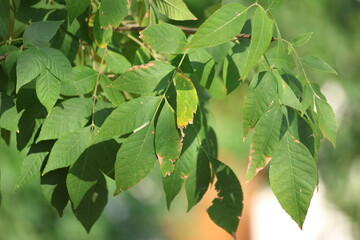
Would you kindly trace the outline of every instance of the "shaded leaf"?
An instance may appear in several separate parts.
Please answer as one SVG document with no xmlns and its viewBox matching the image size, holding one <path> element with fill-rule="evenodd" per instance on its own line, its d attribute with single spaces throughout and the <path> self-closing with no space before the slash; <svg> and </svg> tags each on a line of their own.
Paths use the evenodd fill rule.
<svg viewBox="0 0 360 240">
<path fill-rule="evenodd" d="M 72 72 L 70 76 L 69 81 L 65 82 L 62 83 L 61 88 L 61 95 L 72 96 L 80 95 L 84 94 L 89 93 L 94 90 L 97 79 L 98 73 L 94 70 L 86 66 L 77 66 L 72 69 Z"/>
<path fill-rule="evenodd" d="M 0 1 L 0 37 L 4 40 L 8 38 L 8 34 L 10 15 L 10 10 L 11 12 L 9 1 Z"/>
<path fill-rule="evenodd" d="M 315 161 L 306 147 L 295 138 L 288 133 L 287 132 L 281 142 L 278 153 L 273 158 L 271 162 L 269 177 L 272 190 L 283 208 L 301 228 L 305 219 L 306 215 L 317 181 L 317 171 Z"/>
<path fill-rule="evenodd" d="M 248 182 L 260 171 L 269 163 L 272 158 L 276 153 L 279 145 L 282 138 L 286 132 L 287 128 L 286 118 L 280 108 L 274 108 L 264 114 L 259 120 L 254 129 L 254 133 L 252 141 L 251 148 L 249 156 L 249 161 L 246 178 Z"/>
<path fill-rule="evenodd" d="M 196 90 L 190 78 L 189 78 L 183 74 L 179 73 L 175 76 L 175 81 L 177 97 L 176 96 L 177 104 L 176 112 L 177 116 L 177 126 L 180 128 L 185 128 L 188 124 L 192 124 L 194 115 L 196 113 L 198 102 L 198 98 Z"/>
<path fill-rule="evenodd" d="M 212 201 L 212 205 L 207 209 L 207 211 L 212 221 L 232 235 L 235 235 L 243 208 L 243 195 L 240 183 L 233 171 L 229 167 L 223 163 L 217 160 L 213 160 L 212 163 L 217 180 L 215 187 L 218 193 L 216 198 Z"/>
<path fill-rule="evenodd" d="M 126 15 L 127 17 L 128 10 L 127 6 L 128 2 L 127 0 L 102 0 L 100 5 L 99 14 L 100 23 L 101 27 L 105 27 L 106 28 L 110 26 L 116 27 L 116 26 L 120 25 L 121 21 L 123 20 Z"/>
<path fill-rule="evenodd" d="M 166 101 L 160 113 L 156 127 L 155 141 L 156 153 L 158 159 L 160 163 L 161 173 L 162 171 L 163 176 L 169 175 L 173 172 L 174 168 L 174 163 L 179 157 L 181 152 L 182 144 L 180 134 L 176 124 L 176 115 L 169 103 Z"/>
<path fill-rule="evenodd" d="M 254 15 L 252 23 L 252 32 L 251 39 L 248 56 L 246 62 L 243 72 L 242 79 L 246 79 L 247 76 L 251 68 L 254 67 L 259 60 L 266 51 L 271 41 L 273 32 L 273 22 L 261 8 L 257 8 Z"/>
<path fill-rule="evenodd" d="M 154 137 L 154 126 L 152 121 L 149 124 L 140 130 L 134 133 L 127 138 L 120 148 L 119 152 L 117 154 L 115 165 L 115 175 L 116 189 L 115 194 L 118 194 L 132 187 L 138 183 L 144 178 L 148 175 L 153 168 L 157 160 L 155 156 Z"/>
<path fill-rule="evenodd" d="M 301 111 L 302 107 L 302 106 L 299 100 L 293 91 L 285 81 L 282 81 L 282 96 L 281 100 L 282 104 L 283 104 L 298 110 Z"/>
<path fill-rule="evenodd" d="M 28 146 L 32 144 L 39 129 L 45 118 L 47 114 L 46 110 L 42 105 L 38 104 L 34 104 L 29 107 L 25 109 L 19 120 L 18 127 L 19 130 L 16 135 L 17 141 L 17 146 L 18 150 L 21 150 Z"/>
<path fill-rule="evenodd" d="M 23 44 L 26 46 L 37 46 L 35 47 L 50 46 L 49 41 L 53 38 L 57 31 L 60 26 L 64 21 L 44 21 L 42 22 L 32 22 L 29 26 L 25 31 L 23 35 Z"/>
<path fill-rule="evenodd" d="M 45 120 L 43 125 L 39 136 L 37 142 L 44 140 L 52 139 L 56 139 L 61 137 L 68 133 L 81 128 L 88 122 L 92 111 L 92 99 L 88 98 L 73 98 L 64 101 L 58 104 L 54 107 L 52 111 Z"/>
<path fill-rule="evenodd" d="M 169 18 L 175 20 L 181 20 L 179 21 L 186 20 L 197 20 L 197 19 L 190 11 L 182 0 L 154 0 L 154 2 L 161 13 L 165 15 Z"/>
<path fill-rule="evenodd" d="M 140 127 L 146 123 L 152 120 L 160 103 L 161 97 L 140 97 L 127 102 L 122 104 L 113 111 L 105 121 L 99 131 L 95 137 L 96 140 L 104 139 L 108 139 L 126 134 L 131 132 Z"/>
<path fill-rule="evenodd" d="M 143 94 L 150 93 L 164 89 L 168 86 L 170 81 L 173 74 L 172 72 L 175 68 L 175 67 L 165 62 L 159 61 L 153 61 L 143 65 L 139 65 L 133 67 L 123 74 L 113 82 L 111 83 L 110 87 L 120 90 L 138 94 Z"/>
<path fill-rule="evenodd" d="M 71 24 L 74 19 L 75 18 L 83 13 L 89 5 L 90 4 L 90 0 L 65 0 L 66 6 L 67 6 L 68 16 Z"/>
<path fill-rule="evenodd" d="M 68 170 L 67 168 L 63 168 L 48 173 L 42 176 L 41 177 L 41 188 L 46 200 L 55 208 L 60 216 L 61 217 L 63 213 L 63 211 L 67 204 L 69 200 L 69 197 L 66 186 L 66 178 Z"/>
<path fill-rule="evenodd" d="M 86 230 L 88 232 L 90 232 L 91 228 L 100 216 L 104 208 L 107 203 L 108 196 L 108 192 L 104 176 L 101 175 L 98 182 L 88 192 L 80 204 L 75 210 L 73 207 L 73 211 L 78 220 L 79 220 Z"/>
<path fill-rule="evenodd" d="M 336 145 L 336 138 L 338 127 L 336 120 L 335 114 L 334 114 L 333 110 L 329 104 L 324 100 L 316 97 L 315 100 L 316 107 L 316 111 L 318 116 L 318 123 L 321 131 L 326 138 L 332 143 L 335 148 Z"/>
<path fill-rule="evenodd" d="M 185 47 L 192 48 L 201 48 L 214 46 L 228 41 L 235 37 L 236 35 L 240 33 L 242 29 L 246 19 L 247 8 L 237 3 L 229 4 L 224 6 L 219 9 L 213 14 L 200 26 L 188 45 Z"/>
<path fill-rule="evenodd" d="M 61 84 L 60 81 L 47 70 L 44 70 L 39 76 L 36 81 L 36 93 L 39 100 L 42 104 L 47 110 L 47 111 L 50 115 L 52 109 L 56 102 L 59 96 Z"/>
<path fill-rule="evenodd" d="M 14 131 L 18 130 L 18 123 L 20 116 L 20 115 L 17 111 L 15 104 L 12 98 L 3 93 L 0 92 L 0 128 L 2 128 L 6 129 L 10 131 Z"/>
<path fill-rule="evenodd" d="M 316 70 L 317 70 L 325 72 L 332 73 L 337 75 L 337 72 L 328 64 L 325 61 L 320 58 L 316 56 L 306 56 L 308 57 L 303 57 L 301 60 L 303 63 L 304 64 Z"/>
<path fill-rule="evenodd" d="M 73 132 L 69 132 L 69 133 L 63 136 L 56 141 L 50 153 L 49 158 L 45 167 L 43 171 L 43 175 L 53 170 L 70 166 L 74 163 L 89 145 L 91 136 L 90 127 L 85 127 L 87 128 L 82 128 L 77 130 Z"/>
<path fill-rule="evenodd" d="M 141 37 L 145 43 L 149 45 L 154 49 L 159 52 L 171 54 L 179 54 L 184 52 L 184 47 L 187 43 L 186 37 L 182 30 L 175 26 L 167 23 L 152 25 L 146 28 L 145 30 L 141 32 Z"/>
</svg>

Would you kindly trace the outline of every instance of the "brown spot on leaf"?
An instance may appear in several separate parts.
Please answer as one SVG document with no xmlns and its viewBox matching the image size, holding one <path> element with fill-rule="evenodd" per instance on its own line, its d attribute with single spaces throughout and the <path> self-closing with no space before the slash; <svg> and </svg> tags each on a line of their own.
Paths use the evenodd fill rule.
<svg viewBox="0 0 360 240">
<path fill-rule="evenodd" d="M 293 138 L 295 143 L 299 143 L 301 142 L 294 137 L 292 135 L 291 138 Z"/>
<path fill-rule="evenodd" d="M 154 64 L 154 63 L 152 60 L 151 62 L 144 64 L 140 65 L 136 65 L 130 68 L 128 71 L 132 71 L 138 68 L 143 69 L 145 69 L 153 66 Z"/>
<path fill-rule="evenodd" d="M 159 160 L 160 165 L 161 165 L 164 159 L 165 158 L 160 155 L 161 154 L 156 154 L 157 156 L 158 161 Z"/>
</svg>

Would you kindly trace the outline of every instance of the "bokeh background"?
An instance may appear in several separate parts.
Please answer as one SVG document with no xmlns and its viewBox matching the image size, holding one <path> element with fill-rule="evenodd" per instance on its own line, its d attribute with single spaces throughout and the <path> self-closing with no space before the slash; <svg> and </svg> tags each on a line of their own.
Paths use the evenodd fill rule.
<svg viewBox="0 0 360 240">
<path fill-rule="evenodd" d="M 311 204 L 303 231 L 299 230 L 296 225 L 282 209 L 269 189 L 267 174 L 266 170 L 249 183 L 244 180 L 249 149 L 249 139 L 244 142 L 242 138 L 241 111 L 239 102 L 243 93 L 241 88 L 223 98 L 212 99 L 210 103 L 210 120 L 218 135 L 220 151 L 220 159 L 230 165 L 237 174 L 242 184 L 244 193 L 244 210 L 237 236 L 241 239 L 267 240 L 276 239 L 360 239 L 360 85 L 360 0 L 335 1 L 331 0 L 285 1 L 279 9 L 272 12 L 282 31 L 283 38 L 290 40 L 301 33 L 314 32 L 313 37 L 308 44 L 297 49 L 301 56 L 316 55 L 326 60 L 339 72 L 338 76 L 307 70 L 311 80 L 319 83 L 324 93 L 333 107 L 339 124 L 339 129 L 336 150 L 324 139 L 321 148 L 319 158 L 320 184 Z M 21 168 L 23 154 L 17 152 L 13 144 L 9 147 L 0 141 L 0 157 L 2 202 L 0 210 L 0 240 L 4 239 L 9 240 L 81 239 L 173 240 L 232 239 L 225 232 L 211 222 L 206 213 L 206 208 L 210 206 L 215 193 L 211 189 L 197 207 L 186 213 L 186 199 L 183 192 L 175 199 L 169 212 L 166 207 L 160 176 L 156 170 L 147 178 L 131 190 L 116 197 L 111 196 L 102 216 L 88 235 L 68 208 L 60 219 L 43 197 L 37 178 L 17 193 L 13 191 Z M 219 2 L 214 0 L 185 0 L 190 8 L 202 22 Z M 229 0 L 246 5 L 254 1 L 236 0 Z M 114 186 L 109 182 L 109 193 Z"/>
</svg>

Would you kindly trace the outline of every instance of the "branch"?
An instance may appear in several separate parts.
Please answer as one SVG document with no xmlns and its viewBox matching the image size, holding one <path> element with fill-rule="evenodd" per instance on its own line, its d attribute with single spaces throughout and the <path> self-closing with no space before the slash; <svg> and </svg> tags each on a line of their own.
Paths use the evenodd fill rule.
<svg viewBox="0 0 360 240">
<path fill-rule="evenodd" d="M 9 55 L 7 54 L 2 54 L 4 55 L 0 55 L 0 62 L 4 61 L 7 57 Z"/>
<path fill-rule="evenodd" d="M 113 31 L 120 32 L 126 31 L 130 31 L 139 32 L 145 29 L 146 27 L 141 26 L 134 24 L 130 24 L 126 25 L 113 28 Z M 193 34 L 197 32 L 198 28 L 194 28 L 181 26 L 176 26 L 186 34 Z M 245 39 L 251 39 L 251 34 L 241 34 L 241 33 L 236 35 L 236 38 Z M 272 37 L 271 42 L 278 40 L 276 39 L 278 38 Z"/>
</svg>

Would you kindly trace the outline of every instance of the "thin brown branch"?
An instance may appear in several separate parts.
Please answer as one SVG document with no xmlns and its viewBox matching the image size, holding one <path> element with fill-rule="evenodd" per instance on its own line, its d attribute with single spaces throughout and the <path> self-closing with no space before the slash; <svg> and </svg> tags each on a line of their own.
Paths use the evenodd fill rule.
<svg viewBox="0 0 360 240">
<path fill-rule="evenodd" d="M 113 31 L 119 32 L 128 31 L 132 31 L 139 32 L 145 29 L 146 27 L 141 26 L 134 24 L 129 24 L 127 25 L 121 26 L 114 28 L 113 27 Z M 181 26 L 176 26 L 186 34 L 195 34 L 198 29 L 196 28 L 187 27 Z M 241 34 L 241 33 L 236 35 L 236 38 L 245 39 L 251 39 L 251 34 Z M 272 36 L 271 42 L 277 40 L 277 38 L 273 37 Z"/>
<path fill-rule="evenodd" d="M 7 54 L 2 54 L 4 55 L 0 55 L 0 62 L 4 61 L 7 57 L 9 55 Z"/>
</svg>

